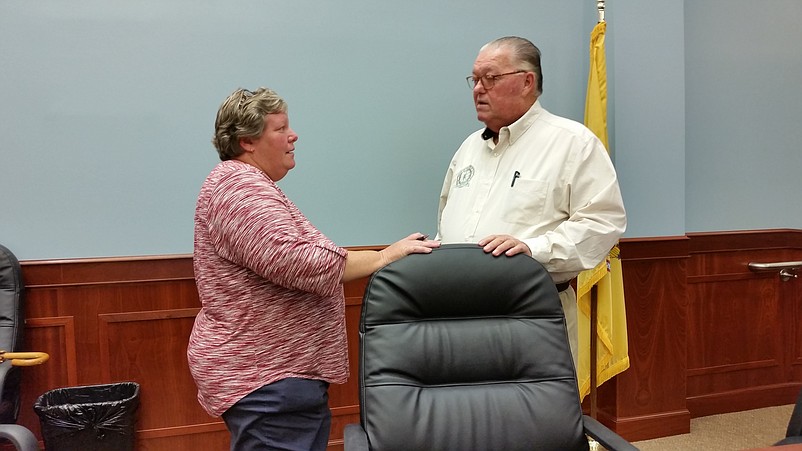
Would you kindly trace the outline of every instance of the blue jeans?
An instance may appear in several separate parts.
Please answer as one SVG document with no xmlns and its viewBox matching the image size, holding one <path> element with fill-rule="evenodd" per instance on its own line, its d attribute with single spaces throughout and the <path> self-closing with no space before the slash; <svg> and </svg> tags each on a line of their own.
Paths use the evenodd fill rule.
<svg viewBox="0 0 802 451">
<path fill-rule="evenodd" d="M 295 378 L 287 378 L 264 386 L 249 394 L 223 413 L 222 417 L 231 435 L 231 451 L 255 451 L 259 450 L 272 451 L 326 451 L 331 422 L 331 414 L 328 404 L 328 383 L 324 381 Z"/>
</svg>

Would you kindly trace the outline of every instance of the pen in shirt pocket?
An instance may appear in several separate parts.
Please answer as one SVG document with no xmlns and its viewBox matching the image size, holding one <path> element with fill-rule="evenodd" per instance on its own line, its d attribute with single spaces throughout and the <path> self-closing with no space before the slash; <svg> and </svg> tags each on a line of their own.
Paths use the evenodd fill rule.
<svg viewBox="0 0 802 451">
<path fill-rule="evenodd" d="M 511 187 L 514 187 L 515 182 L 517 178 L 519 178 L 521 174 L 520 173 L 519 171 L 515 171 L 513 176 L 512 178 Z"/>
</svg>

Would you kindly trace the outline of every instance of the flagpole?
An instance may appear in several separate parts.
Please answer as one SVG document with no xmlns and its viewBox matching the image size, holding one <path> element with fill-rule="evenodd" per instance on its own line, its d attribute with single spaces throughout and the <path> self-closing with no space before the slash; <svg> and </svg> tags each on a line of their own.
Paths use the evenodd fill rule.
<svg viewBox="0 0 802 451">
<path fill-rule="evenodd" d="M 597 356 L 598 352 L 597 348 L 598 320 L 597 306 L 598 302 L 598 293 L 597 284 L 594 284 L 591 288 L 590 313 L 590 359 L 590 367 L 589 371 L 590 375 L 590 416 L 596 420 L 598 413 L 597 398 Z"/>
<path fill-rule="evenodd" d="M 590 365 L 589 371 L 590 381 L 590 389 L 589 393 L 590 399 L 590 416 L 596 420 L 598 415 L 597 393 L 598 365 L 597 367 L 598 351 L 597 340 L 598 329 L 598 292 L 596 283 L 591 287 L 590 298 L 590 331 L 589 329 L 590 341 L 589 357 Z M 605 10 L 605 0 L 597 0 L 598 22 L 602 24 L 605 20 L 604 16 Z"/>
</svg>

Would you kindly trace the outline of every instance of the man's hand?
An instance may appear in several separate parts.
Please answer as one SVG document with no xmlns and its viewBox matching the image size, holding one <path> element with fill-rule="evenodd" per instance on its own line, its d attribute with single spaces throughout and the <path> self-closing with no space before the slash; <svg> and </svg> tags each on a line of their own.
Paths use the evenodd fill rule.
<svg viewBox="0 0 802 451">
<path fill-rule="evenodd" d="M 522 241 L 510 235 L 491 235 L 477 242 L 479 246 L 481 246 L 486 253 L 491 253 L 495 256 L 499 256 L 503 253 L 507 256 L 512 256 L 521 253 L 523 253 L 531 257 L 532 256 L 531 251 L 527 245 Z"/>
</svg>

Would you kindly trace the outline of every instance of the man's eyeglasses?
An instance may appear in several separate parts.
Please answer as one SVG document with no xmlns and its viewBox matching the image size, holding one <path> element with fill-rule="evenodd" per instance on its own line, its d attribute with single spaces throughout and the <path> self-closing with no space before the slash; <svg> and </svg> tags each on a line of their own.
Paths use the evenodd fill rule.
<svg viewBox="0 0 802 451">
<path fill-rule="evenodd" d="M 516 71 L 494 75 L 488 74 L 480 77 L 472 76 L 465 77 L 470 89 L 474 89 L 480 80 L 486 91 L 492 89 L 495 85 L 497 79 L 504 76 L 521 73 L 529 72 L 525 70 L 518 70 Z"/>
</svg>

